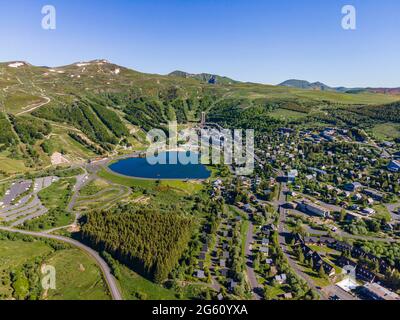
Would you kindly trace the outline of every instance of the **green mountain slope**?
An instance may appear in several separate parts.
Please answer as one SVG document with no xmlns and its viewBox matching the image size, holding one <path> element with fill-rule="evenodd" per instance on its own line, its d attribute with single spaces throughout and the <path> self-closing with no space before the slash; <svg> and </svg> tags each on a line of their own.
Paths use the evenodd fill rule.
<svg viewBox="0 0 400 320">
<path fill-rule="evenodd" d="M 227 85 L 237 83 L 239 82 L 227 77 L 205 73 L 197 74 L 191 74 L 186 72 L 180 71 L 175 71 L 171 73 L 167 76 L 178 77 L 188 79 L 195 79 L 205 83 L 212 84 L 216 84 Z"/>
<path fill-rule="evenodd" d="M 47 167 L 54 163 L 51 156 L 56 152 L 61 153 L 69 162 L 84 161 L 95 156 L 110 155 L 143 147 L 145 131 L 155 127 L 163 129 L 168 121 L 173 120 L 183 123 L 200 121 L 201 112 L 205 111 L 211 113 L 212 109 L 224 107 L 225 112 L 234 106 L 243 110 L 254 107 L 262 115 L 264 110 L 274 110 L 278 108 L 304 113 L 338 105 L 359 108 L 363 105 L 370 105 L 374 106 L 399 101 L 397 96 L 377 93 L 342 93 L 326 90 L 305 90 L 289 87 L 237 82 L 231 79 L 207 74 L 191 75 L 179 71 L 167 76 L 142 73 L 119 66 L 104 60 L 95 60 L 58 67 L 37 67 L 24 62 L 12 62 L 0 63 L 0 123 L 2 127 L 0 134 L 0 175 L 5 176 L 19 172 L 30 171 Z"/>
<path fill-rule="evenodd" d="M 312 83 L 308 82 L 309 81 L 292 79 L 279 84 L 278 86 L 282 86 L 296 88 L 310 90 L 332 91 L 335 91 L 335 89 L 328 86 L 320 82 L 316 82 Z"/>
</svg>

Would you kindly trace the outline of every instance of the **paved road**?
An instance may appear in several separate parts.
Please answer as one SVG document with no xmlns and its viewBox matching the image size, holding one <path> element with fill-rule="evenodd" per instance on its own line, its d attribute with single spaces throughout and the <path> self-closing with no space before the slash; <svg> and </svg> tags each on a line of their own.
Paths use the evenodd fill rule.
<svg viewBox="0 0 400 320">
<path fill-rule="evenodd" d="M 76 181 L 75 185 L 73 189 L 73 194 L 71 199 L 67 207 L 67 211 L 72 212 L 78 197 L 79 197 L 79 193 L 82 188 L 86 185 L 90 183 L 94 178 L 93 176 L 89 176 L 88 174 L 83 174 L 76 177 Z"/>
<path fill-rule="evenodd" d="M 216 268 L 215 268 L 218 264 L 217 252 L 217 248 L 220 241 L 220 237 L 217 231 L 215 243 L 213 247 L 210 251 L 211 253 L 211 265 L 209 269 L 211 274 L 211 284 L 214 289 L 218 292 L 222 291 L 221 290 L 221 286 L 218 281 L 216 274 Z M 221 225 L 217 228 L 219 229 Z"/>
<path fill-rule="evenodd" d="M 290 252 L 288 246 L 286 242 L 285 235 L 288 233 L 284 226 L 286 218 L 285 210 L 281 207 L 279 207 L 279 219 L 278 234 L 278 238 L 279 244 L 281 248 L 287 259 L 289 265 L 295 272 L 295 273 L 307 283 L 309 287 L 319 294 L 320 298 L 327 301 L 328 297 L 324 292 L 317 288 L 313 280 L 306 274 L 302 271 L 295 260 L 291 257 Z"/>
<path fill-rule="evenodd" d="M 255 300 L 261 300 L 262 298 L 259 293 L 261 289 L 261 287 L 257 280 L 256 274 L 253 265 L 253 254 L 251 248 L 252 244 L 254 241 L 254 226 L 250 221 L 249 227 L 247 233 L 245 246 L 246 264 L 247 276 L 251 287 L 253 292 L 253 296 Z"/>
<path fill-rule="evenodd" d="M 336 296 L 345 301 L 360 300 L 358 297 L 354 296 L 335 285 L 330 285 L 332 286 L 326 287 L 322 290 L 324 291 L 326 295 L 330 297 L 332 296 Z"/>
<path fill-rule="evenodd" d="M 0 227 L 0 230 L 9 232 L 14 233 L 18 233 L 38 237 L 46 238 L 55 240 L 67 243 L 79 248 L 87 253 L 94 258 L 98 265 L 101 269 L 107 284 L 110 290 L 113 300 L 122 300 L 122 296 L 119 290 L 115 279 L 111 273 L 109 266 L 107 264 L 100 256 L 97 252 L 83 244 L 75 240 L 68 238 L 60 236 L 42 233 L 19 230 L 4 227 Z"/>
<path fill-rule="evenodd" d="M 282 207 L 286 202 L 286 193 L 288 189 L 285 183 L 280 183 L 280 192 L 277 200 L 273 204 L 279 213 L 278 232 L 278 238 L 279 244 L 282 250 L 286 257 L 288 263 L 290 267 L 294 270 L 296 274 L 306 282 L 310 288 L 314 290 L 320 297 L 321 299 L 326 300 L 329 298 L 324 292 L 317 288 L 313 280 L 306 274 L 302 271 L 295 260 L 291 257 L 290 253 L 289 248 L 286 242 L 285 235 L 289 233 L 285 228 L 285 222 L 287 217 L 284 208 Z"/>
<path fill-rule="evenodd" d="M 400 202 L 393 204 L 385 204 L 385 205 L 387 209 L 390 213 L 393 221 L 398 222 L 400 222 Z"/>
</svg>

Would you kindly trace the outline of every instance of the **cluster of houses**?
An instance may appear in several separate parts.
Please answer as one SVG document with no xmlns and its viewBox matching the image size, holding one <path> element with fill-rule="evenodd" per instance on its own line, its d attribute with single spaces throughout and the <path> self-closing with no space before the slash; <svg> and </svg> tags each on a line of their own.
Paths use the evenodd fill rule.
<svg viewBox="0 0 400 320">
<path fill-rule="evenodd" d="M 209 248 L 208 243 L 204 243 L 202 247 L 201 251 L 198 257 L 198 267 L 199 269 L 195 271 L 195 276 L 199 279 L 205 279 L 206 277 L 204 270 L 204 265 Z"/>
<path fill-rule="evenodd" d="M 312 260 L 312 265 L 314 270 L 318 272 L 321 268 L 322 267 L 326 275 L 330 277 L 335 275 L 335 271 L 334 267 L 325 261 L 323 259 L 319 253 L 313 250 L 309 247 L 308 238 L 304 238 L 298 234 L 297 234 L 295 238 L 295 244 L 300 246 L 301 249 L 306 260 Z M 337 240 L 332 239 L 335 241 Z"/>
<path fill-rule="evenodd" d="M 266 264 L 272 266 L 273 262 L 273 260 L 269 258 L 268 259 L 269 251 L 269 246 L 270 242 L 269 237 L 270 239 L 271 232 L 276 231 L 276 228 L 274 224 L 269 224 L 262 227 L 261 228 L 261 232 L 263 237 L 261 241 L 261 245 L 258 250 L 262 254 Z M 277 283 L 281 285 L 287 282 L 287 275 L 283 273 L 281 274 L 277 274 L 276 275 L 277 271 L 275 267 L 270 269 L 275 271 L 273 273 L 274 275 L 274 279 Z M 287 299 L 292 299 L 292 295 L 289 293 L 285 293 L 287 294 L 283 294 L 280 298 Z"/>
<path fill-rule="evenodd" d="M 342 252 L 348 252 L 351 257 L 358 259 L 366 259 L 370 261 L 379 265 L 379 272 L 383 274 L 390 268 L 388 264 L 385 259 L 377 257 L 370 253 L 365 252 L 362 248 L 350 245 L 346 243 L 342 242 L 337 242 L 335 245 L 335 249 Z M 373 282 L 377 277 L 378 275 L 363 264 L 356 263 L 351 259 L 343 256 L 338 260 L 338 265 L 342 267 L 347 265 L 355 268 L 357 277 L 362 280 L 369 282 Z"/>
<path fill-rule="evenodd" d="M 352 246 L 346 243 L 338 241 L 329 237 L 306 237 L 302 238 L 300 235 L 296 235 L 296 240 L 301 246 L 305 257 L 313 259 L 314 265 L 314 269 L 319 269 L 323 263 L 325 272 L 325 273 L 331 276 L 335 274 L 334 268 L 323 260 L 318 253 L 312 251 L 308 246 L 309 244 L 320 245 L 325 245 L 341 252 L 348 252 L 353 257 L 357 259 L 363 258 L 376 263 L 379 265 L 380 272 L 383 273 L 387 271 L 389 267 L 385 259 L 380 258 L 366 252 L 361 247 Z M 377 275 L 366 266 L 356 262 L 342 255 L 337 261 L 337 265 L 343 268 L 350 266 L 354 268 L 357 279 L 367 282 L 364 286 L 360 287 L 360 292 L 366 299 L 379 300 L 400 300 L 400 296 L 379 284 L 373 281 L 377 280 Z"/>
<path fill-rule="evenodd" d="M 379 266 L 379 273 L 384 274 L 391 268 L 385 258 L 380 258 L 370 253 L 366 252 L 360 247 L 351 245 L 347 243 L 339 241 L 333 238 L 327 237 L 303 237 L 297 234 L 295 237 L 295 241 L 305 247 L 309 245 L 325 245 L 340 252 L 346 252 L 351 257 L 358 260 L 367 260 L 376 264 Z M 368 283 L 374 283 L 375 280 L 378 279 L 378 275 L 365 264 L 356 262 L 352 259 L 342 255 L 336 262 L 339 267 L 351 266 L 355 270 L 357 279 L 359 279 Z M 374 284 L 374 288 L 381 292 L 385 296 L 391 295 L 394 293 L 378 284 Z"/>
<path fill-rule="evenodd" d="M 266 225 L 261 228 L 261 230 L 263 237 L 261 241 L 261 245 L 259 248 L 259 252 L 262 253 L 265 258 L 269 255 L 269 246 L 270 242 L 269 239 L 271 231 L 273 231 L 275 230 L 275 226 L 271 224 L 272 225 Z"/>
<path fill-rule="evenodd" d="M 294 130 L 289 128 L 279 128 L 279 134 L 272 142 L 270 137 L 265 137 L 260 140 L 260 144 L 266 146 L 261 150 L 257 151 L 261 157 L 279 169 L 288 171 L 285 179 L 290 182 L 294 182 L 300 175 L 293 167 L 292 163 L 297 160 L 304 159 L 308 160 L 303 150 L 298 148 L 298 141 L 304 141 L 316 144 L 326 141 L 351 141 L 348 130 L 327 127 L 320 131 L 304 130 L 300 131 L 298 135 L 294 135 Z M 326 175 L 329 168 L 329 173 L 336 174 L 337 183 L 339 184 L 347 180 L 362 180 L 369 185 L 376 185 L 375 178 L 369 175 L 369 168 L 376 168 L 379 161 L 376 149 L 365 146 L 356 153 L 352 152 L 342 153 L 329 150 L 325 152 L 327 157 L 336 159 L 335 163 L 317 168 L 317 165 L 308 167 L 309 172 L 306 178 L 309 180 L 315 180 L 318 175 Z M 388 152 L 389 158 L 392 158 L 388 168 L 391 172 L 400 172 L 400 156 L 396 155 L 391 156 Z M 393 190 L 393 185 L 391 182 L 386 188 L 386 192 Z M 384 167 L 380 169 L 381 173 L 385 173 Z"/>
<path fill-rule="evenodd" d="M 251 205 L 253 204 L 247 203 L 249 204 L 245 204 L 241 202 L 237 202 L 235 205 L 239 208 L 243 210 L 249 214 L 254 214 L 257 210 Z"/>
<path fill-rule="evenodd" d="M 360 192 L 369 197 L 373 200 L 380 202 L 384 200 L 385 196 L 385 193 L 375 190 L 371 188 L 365 188 L 361 183 L 357 182 L 353 182 L 344 185 L 344 189 L 349 192 L 353 193 L 357 193 L 354 195 L 359 197 L 355 200 L 361 200 L 361 196 L 359 192 Z"/>
<path fill-rule="evenodd" d="M 216 179 L 212 184 L 212 190 L 210 195 L 211 197 L 211 199 L 216 200 L 219 198 L 220 198 L 225 194 L 226 188 L 224 185 L 224 182 L 220 179 Z"/>
<path fill-rule="evenodd" d="M 299 136 L 305 140 L 303 141 L 307 141 L 310 142 L 314 144 L 318 144 L 324 141 L 334 142 L 339 140 L 344 141 L 351 141 L 351 139 L 348 135 L 348 130 L 327 127 L 323 129 L 318 132 L 314 132 L 310 130 L 303 130 L 299 132 Z"/>
<path fill-rule="evenodd" d="M 224 283 L 230 293 L 233 293 L 235 288 L 238 284 L 238 282 L 231 278 L 233 273 L 231 269 L 233 264 L 230 248 L 233 238 L 233 231 L 235 224 L 243 219 L 239 216 L 229 218 L 227 214 L 222 214 L 220 218 L 223 218 L 217 233 L 217 242 L 212 249 L 207 242 L 204 243 L 198 256 L 198 268 L 195 272 L 194 276 L 200 280 L 207 280 L 207 276 L 204 270 L 206 259 L 207 261 L 207 256 L 211 257 L 210 275 L 215 281 L 219 281 L 214 277 L 219 277 L 223 278 L 221 284 Z M 221 294 L 217 297 L 220 299 Z"/>
<path fill-rule="evenodd" d="M 352 193 L 350 192 L 356 192 L 353 196 L 353 200 L 357 202 L 365 200 L 368 205 L 362 208 L 357 204 L 349 205 L 349 203 L 343 200 L 340 204 L 343 208 L 348 209 L 354 211 L 358 211 L 361 218 L 366 216 L 370 216 L 376 213 L 376 212 L 373 208 L 369 207 L 375 204 L 375 201 L 382 202 L 386 194 L 370 188 L 364 188 L 359 182 L 355 182 L 344 185 L 345 192 L 337 188 L 330 186 L 325 186 L 329 190 L 335 190 L 341 194 L 345 194 L 346 197 L 350 197 Z M 303 212 L 317 216 L 325 218 L 330 218 L 331 216 L 332 210 L 322 205 L 313 202 L 307 199 L 302 199 L 286 204 L 292 209 L 296 209 Z M 298 195 L 294 192 L 290 193 L 294 195 Z M 364 196 L 361 195 L 361 193 L 364 194 Z M 357 219 L 360 216 L 356 216 Z M 360 194 L 357 191 L 361 192 Z"/>
</svg>

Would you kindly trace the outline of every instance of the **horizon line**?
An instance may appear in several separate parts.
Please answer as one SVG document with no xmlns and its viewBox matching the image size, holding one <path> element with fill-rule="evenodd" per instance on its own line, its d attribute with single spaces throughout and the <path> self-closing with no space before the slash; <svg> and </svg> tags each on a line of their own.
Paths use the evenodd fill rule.
<svg viewBox="0 0 400 320">
<path fill-rule="evenodd" d="M 391 87 L 392 86 L 353 86 L 349 87 L 344 85 L 334 86 L 329 85 L 324 81 L 319 80 L 315 81 L 306 80 L 301 78 L 289 78 L 277 84 L 273 84 L 264 82 L 258 82 L 250 81 L 238 80 L 233 77 L 226 75 L 222 75 L 217 73 L 207 72 L 198 72 L 200 73 L 184 71 L 179 69 L 172 70 L 168 73 L 164 74 L 160 73 L 154 73 L 140 70 L 133 67 L 127 66 L 113 62 L 108 59 L 102 58 L 98 58 L 94 59 L 76 61 L 72 62 L 72 63 L 54 66 L 44 65 L 39 65 L 33 64 L 25 60 L 18 60 L 0 61 L 0 64 L 4 64 L 15 63 L 20 62 L 34 67 L 51 68 L 60 68 L 75 65 L 81 63 L 89 63 L 98 61 L 102 61 L 137 72 L 150 75 L 152 74 L 162 76 L 168 76 L 172 73 L 177 71 L 192 75 L 208 74 L 209 75 L 224 77 L 240 83 L 254 84 L 270 86 L 281 86 L 281 84 L 285 82 L 294 80 L 297 81 L 304 81 L 310 84 L 320 83 L 332 89 L 344 88 L 352 90 L 357 89 L 400 89 L 400 85 Z M 295 87 L 287 86 L 282 86 L 283 87 L 304 90 L 317 91 L 315 90 Z"/>
</svg>

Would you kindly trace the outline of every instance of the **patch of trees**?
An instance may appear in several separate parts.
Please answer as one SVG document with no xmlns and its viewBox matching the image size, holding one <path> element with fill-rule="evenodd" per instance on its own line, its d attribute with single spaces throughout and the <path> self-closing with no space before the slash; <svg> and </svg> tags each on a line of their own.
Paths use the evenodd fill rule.
<svg viewBox="0 0 400 320">
<path fill-rule="evenodd" d="M 364 242 L 356 244 L 360 245 L 365 252 L 370 253 L 378 257 L 383 258 L 393 267 L 400 270 L 400 245 L 397 243 L 391 243 L 390 245 L 386 243 L 369 241 L 364 241 Z"/>
<path fill-rule="evenodd" d="M 17 117 L 11 116 L 11 120 L 14 126 L 14 128 L 20 138 L 20 140 L 24 143 L 32 145 L 38 140 L 40 140 L 51 133 L 51 127 L 49 123 L 36 118 L 25 116 Z"/>
<path fill-rule="evenodd" d="M 124 111 L 126 114 L 126 119 L 134 125 L 138 126 L 146 131 L 148 131 L 161 124 L 174 119 L 168 119 L 167 115 L 167 110 L 166 106 L 159 101 L 151 98 L 139 98 L 131 102 L 125 107 Z"/>
<path fill-rule="evenodd" d="M 104 106 L 94 103 L 90 105 L 100 119 L 116 136 L 120 138 L 129 134 L 129 132 L 126 127 L 122 122 L 118 115 L 113 111 Z"/>
<path fill-rule="evenodd" d="M 338 106 L 335 108 L 325 109 L 326 113 L 327 114 L 321 113 L 312 117 L 310 117 L 309 122 L 320 121 L 331 125 L 338 126 L 346 126 L 351 127 L 362 128 L 369 127 L 376 124 L 376 120 L 360 112 L 361 113 L 354 112 L 354 109 L 348 106 Z"/>
<path fill-rule="evenodd" d="M 103 147 L 108 150 L 111 150 L 110 146 L 108 145 L 112 144 L 116 144 L 117 142 L 116 138 L 110 134 L 109 133 L 104 126 L 95 115 L 89 107 L 90 106 L 83 104 L 78 105 L 78 106 L 85 117 L 87 121 L 90 125 L 92 129 L 91 133 L 94 133 L 94 135 Z"/>
<path fill-rule="evenodd" d="M 193 111 L 194 109 L 196 112 L 196 117 L 197 119 L 201 119 L 201 113 L 204 112 L 209 111 L 212 107 L 217 99 L 216 97 L 213 97 L 209 95 L 205 95 L 199 99 L 193 98 L 188 99 L 187 104 L 188 102 L 189 109 Z"/>
<path fill-rule="evenodd" d="M 353 109 L 356 113 L 367 116 L 371 118 L 385 121 L 396 122 L 400 122 L 400 102 L 395 102 L 389 104 L 373 106 L 369 105 L 367 106 L 357 107 Z"/>
<path fill-rule="evenodd" d="M 90 150 L 99 155 L 105 154 L 104 153 L 104 151 L 99 147 L 91 143 L 85 139 L 80 135 L 74 132 L 67 133 L 71 138 L 85 147 Z"/>
<path fill-rule="evenodd" d="M 272 110 L 266 106 L 254 105 L 252 101 L 245 99 L 225 99 L 216 103 L 208 115 L 208 122 L 215 122 L 226 128 L 232 128 L 253 129 L 257 132 L 271 132 L 275 130 L 283 124 L 281 121 L 273 118 L 268 113 Z"/>
<path fill-rule="evenodd" d="M 119 264 L 110 254 L 105 251 L 102 251 L 100 254 L 106 262 L 110 268 L 111 270 L 111 272 L 116 279 L 121 280 L 122 277 L 120 268 Z"/>
<path fill-rule="evenodd" d="M 34 260 L 36 261 L 24 264 L 22 268 L 11 272 L 10 275 L 11 281 L 11 285 L 13 289 L 13 297 L 17 300 L 39 300 L 41 295 L 41 290 L 39 272 L 38 272 L 40 265 L 38 259 Z"/>
<path fill-rule="evenodd" d="M 100 251 L 105 251 L 111 254 L 114 258 L 131 267 L 136 271 L 147 276 L 156 282 L 160 283 L 165 280 L 176 265 L 186 248 L 191 235 L 192 223 L 191 219 L 177 214 L 161 213 L 157 211 L 144 210 L 136 212 L 134 208 L 130 206 L 121 206 L 111 211 L 101 211 L 89 213 L 83 218 L 82 235 L 83 239 Z"/>
<path fill-rule="evenodd" d="M 58 122 L 62 123 L 66 122 L 81 130 L 84 133 L 92 140 L 100 144 L 105 150 L 110 151 L 112 150 L 112 145 L 114 145 L 118 142 L 115 136 L 109 133 L 103 123 L 98 119 L 96 115 L 86 103 L 81 101 L 67 106 L 61 106 L 57 107 L 51 106 L 44 106 L 33 113 L 35 116 Z"/>
<path fill-rule="evenodd" d="M 186 123 L 189 117 L 189 109 L 186 101 L 181 99 L 178 99 L 174 100 L 169 103 L 169 107 L 173 109 L 175 112 L 176 117 L 176 121 L 179 123 Z"/>
<path fill-rule="evenodd" d="M 286 101 L 279 101 L 275 103 L 273 103 L 267 102 L 267 105 L 271 105 L 276 107 L 274 108 L 279 108 L 297 112 L 304 113 L 309 113 L 312 107 L 315 103 L 310 102 L 304 103 L 303 103 L 299 101 L 293 101 L 290 100 Z"/>
<path fill-rule="evenodd" d="M 0 151 L 1 151 L 11 146 L 16 144 L 17 138 L 13 132 L 12 129 L 11 124 L 7 118 L 5 114 L 0 112 L 0 129 L 1 127 L 0 134 Z"/>
<path fill-rule="evenodd" d="M 337 106 L 337 108 L 330 108 L 325 110 L 330 114 L 326 115 L 318 115 L 317 119 L 334 125 L 344 125 L 361 128 L 370 127 L 381 121 L 388 122 L 400 122 L 400 103 L 396 102 L 389 104 L 383 105 L 351 106 Z"/>
</svg>

